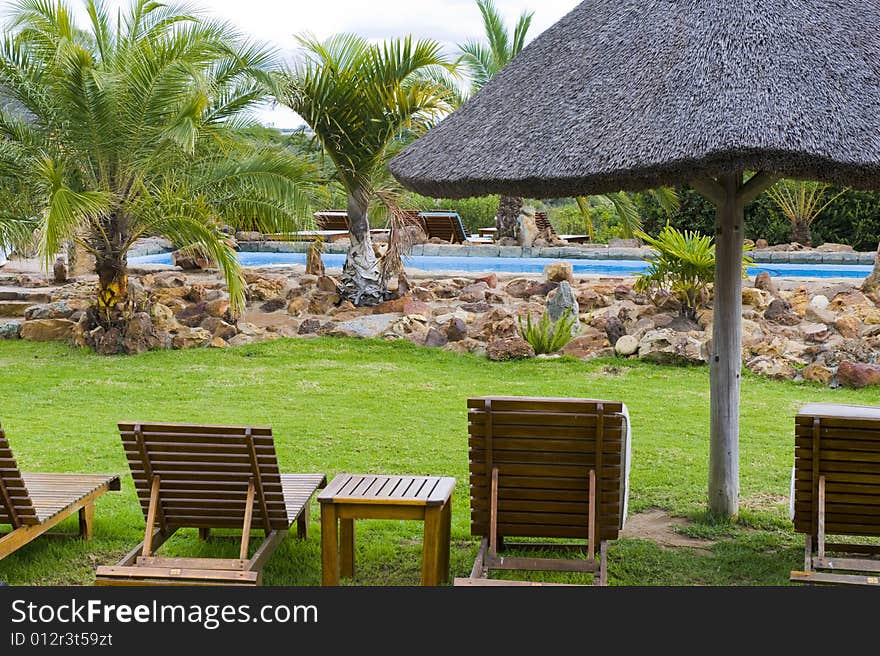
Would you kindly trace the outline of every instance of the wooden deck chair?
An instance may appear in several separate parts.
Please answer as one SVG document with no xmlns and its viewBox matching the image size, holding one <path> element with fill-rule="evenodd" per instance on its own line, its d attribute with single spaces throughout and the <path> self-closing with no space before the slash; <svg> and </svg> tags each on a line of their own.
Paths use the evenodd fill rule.
<svg viewBox="0 0 880 656">
<path fill-rule="evenodd" d="M 323 231 L 342 231 L 349 232 L 349 224 L 347 210 L 326 210 L 314 214 L 318 228 Z"/>
<path fill-rule="evenodd" d="M 583 243 L 591 241 L 589 234 L 569 234 L 561 235 L 557 234 L 548 217 L 546 212 L 535 212 L 535 223 L 539 231 L 549 230 L 550 234 L 569 242 L 574 243 Z"/>
<path fill-rule="evenodd" d="M 4 431 L 0 425 L 0 524 L 11 524 L 11 531 L 0 535 L 0 560 L 41 535 L 75 513 L 79 513 L 79 533 L 86 540 L 91 539 L 93 531 L 94 505 L 96 500 L 107 491 L 121 489 L 118 475 L 66 473 L 23 473 L 19 470 Z"/>
<path fill-rule="evenodd" d="M 593 572 L 595 585 L 607 585 L 607 541 L 616 539 L 626 520 L 630 439 L 628 411 L 621 402 L 565 398 L 487 397 L 467 399 L 468 415 L 472 535 L 483 538 L 469 579 L 456 579 L 455 585 L 535 585 L 531 582 L 494 580 L 487 577 L 492 570 Z M 504 547 L 554 549 L 560 544 L 506 543 L 507 538 L 527 538 L 584 540 L 576 545 L 586 550 L 587 558 L 532 558 L 503 556 Z"/>
<path fill-rule="evenodd" d="M 299 538 L 307 537 L 310 499 L 317 489 L 325 486 L 326 480 L 323 474 L 279 474 L 271 427 L 258 427 L 172 424 L 142 424 L 124 421 L 119 428 L 139 499 L 146 519 L 145 539 L 114 566 L 102 566 L 97 569 L 96 585 L 260 585 L 264 565 L 286 536 L 293 522 L 297 522 Z M 180 528 L 198 528 L 201 539 L 206 539 L 211 529 L 242 529 L 239 558 L 235 559 L 205 558 L 169 558 L 156 556 L 154 552 Z M 254 554 L 248 557 L 251 529 L 263 529 L 265 538 Z"/>
<path fill-rule="evenodd" d="M 483 243 L 492 244 L 493 238 L 472 237 L 465 227 L 459 214 L 453 211 L 428 211 L 420 214 L 427 239 L 438 238 L 451 244 L 476 243 Z"/>
<path fill-rule="evenodd" d="M 795 460 L 792 481 L 792 500 L 791 513 L 796 531 L 805 534 L 804 571 L 792 571 L 790 577 L 793 582 L 816 584 L 847 584 L 880 586 L 880 526 L 880 408 L 829 404 L 810 404 L 802 407 L 795 419 Z M 842 542 L 827 542 L 828 535 L 848 537 Z M 863 539 L 874 538 L 873 544 Z M 853 538 L 863 538 L 861 543 Z"/>
</svg>

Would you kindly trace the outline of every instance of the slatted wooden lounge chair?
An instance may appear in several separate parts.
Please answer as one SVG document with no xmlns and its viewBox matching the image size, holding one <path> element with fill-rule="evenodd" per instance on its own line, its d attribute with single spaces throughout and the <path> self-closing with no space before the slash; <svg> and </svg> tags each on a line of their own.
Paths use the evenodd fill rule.
<svg viewBox="0 0 880 656">
<path fill-rule="evenodd" d="M 325 210 L 327 211 L 316 212 L 314 215 L 317 225 L 320 230 L 342 231 L 349 232 L 349 227 L 348 216 L 346 210 Z"/>
<path fill-rule="evenodd" d="M 0 560 L 35 539 L 75 513 L 79 513 L 79 533 L 86 541 L 92 538 L 95 501 L 107 491 L 121 489 L 118 475 L 66 473 L 23 473 L 19 470 L 4 431 L 0 425 L 0 525 L 11 525 L 11 531 L 0 535 Z"/>
<path fill-rule="evenodd" d="M 531 582 L 503 581 L 487 578 L 492 570 L 593 572 L 595 585 L 607 585 L 607 541 L 616 539 L 625 522 L 629 457 L 629 424 L 627 408 L 620 402 L 567 398 L 489 397 L 467 399 L 468 415 L 472 535 L 481 537 L 481 544 L 469 579 L 456 579 L 456 585 L 535 585 Z M 587 551 L 587 558 L 531 558 L 503 556 L 504 547 L 554 549 L 560 544 L 507 544 L 507 538 L 557 538 L 586 541 L 575 545 Z"/>
<path fill-rule="evenodd" d="M 585 243 L 591 241 L 589 235 L 585 234 L 572 234 L 558 235 L 551 223 L 546 212 L 535 212 L 535 223 L 539 231 L 549 230 L 550 234 L 571 243 Z"/>
<path fill-rule="evenodd" d="M 880 408 L 829 404 L 808 404 L 801 409 L 795 419 L 795 459 L 792 483 L 793 491 L 792 517 L 796 531 L 805 534 L 805 554 L 804 571 L 792 571 L 790 577 L 793 582 L 817 584 L 847 584 L 880 586 L 880 534 Z M 848 537 L 842 542 L 827 542 L 828 535 Z"/>
<path fill-rule="evenodd" d="M 437 238 L 452 244 L 475 243 L 484 243 L 491 244 L 494 240 L 490 237 L 484 238 L 471 236 L 465 227 L 458 212 L 449 211 L 428 211 L 420 214 L 425 232 L 428 239 Z"/>
<path fill-rule="evenodd" d="M 145 539 L 114 566 L 102 566 L 97 569 L 96 584 L 101 585 L 260 585 L 262 578 L 262 568 L 296 521 L 300 538 L 307 537 L 310 499 L 316 490 L 327 484 L 323 474 L 280 474 L 270 427 L 260 427 L 171 424 L 142 424 L 122 422 L 119 428 L 142 509 L 146 518 Z M 170 558 L 155 556 L 155 551 L 180 528 L 197 528 L 204 540 L 212 529 L 242 529 L 239 558 L 235 559 L 205 558 Z M 248 557 L 251 529 L 263 529 L 265 538 L 254 554 Z"/>
</svg>

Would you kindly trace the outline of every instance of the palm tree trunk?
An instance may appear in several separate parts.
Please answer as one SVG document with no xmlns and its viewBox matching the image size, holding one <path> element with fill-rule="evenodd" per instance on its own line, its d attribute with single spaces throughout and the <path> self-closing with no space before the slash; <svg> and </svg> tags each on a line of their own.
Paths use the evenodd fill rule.
<svg viewBox="0 0 880 656">
<path fill-rule="evenodd" d="M 793 224 L 792 229 L 792 237 L 793 241 L 800 244 L 808 247 L 812 247 L 811 232 L 810 224 L 805 222 L 798 221 Z"/>
<path fill-rule="evenodd" d="M 341 296 L 357 306 L 373 306 L 387 299 L 387 294 L 379 268 L 379 261 L 373 249 L 367 212 L 368 206 L 368 195 L 361 189 L 356 189 L 348 196 L 348 214 L 351 243 L 343 269 L 341 281 Z"/>
<path fill-rule="evenodd" d="M 502 196 L 499 201 L 499 206 L 496 218 L 497 239 L 505 237 L 516 238 L 519 216 L 521 212 L 523 204 L 523 199 L 519 197 Z"/>
<path fill-rule="evenodd" d="M 96 257 L 95 270 L 98 276 L 98 307 L 109 315 L 118 313 L 126 303 L 128 294 L 127 258 L 125 253 L 120 252 L 112 248 L 109 252 L 101 252 Z"/>
</svg>

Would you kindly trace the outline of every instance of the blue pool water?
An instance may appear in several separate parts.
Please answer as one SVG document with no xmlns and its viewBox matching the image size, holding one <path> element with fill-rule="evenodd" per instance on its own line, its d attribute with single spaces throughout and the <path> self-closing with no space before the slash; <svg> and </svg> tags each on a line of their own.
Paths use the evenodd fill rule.
<svg viewBox="0 0 880 656">
<path fill-rule="evenodd" d="M 406 261 L 407 268 L 429 271 L 534 273 L 541 273 L 546 265 L 561 260 L 546 258 L 458 257 L 430 256 L 413 256 Z M 873 268 L 869 265 L 781 264 L 768 264 L 760 263 L 748 268 L 750 277 L 766 271 L 773 277 L 824 278 L 863 278 L 868 276 Z M 644 271 L 647 267 L 647 262 L 636 260 L 599 260 L 569 259 L 576 275 L 631 276 Z M 248 267 L 305 264 L 305 253 L 296 253 L 238 252 L 238 258 L 241 264 Z M 173 264 L 170 253 L 130 258 L 130 264 Z M 323 261 L 328 268 L 342 268 L 345 258 L 345 254 L 323 254 Z"/>
</svg>

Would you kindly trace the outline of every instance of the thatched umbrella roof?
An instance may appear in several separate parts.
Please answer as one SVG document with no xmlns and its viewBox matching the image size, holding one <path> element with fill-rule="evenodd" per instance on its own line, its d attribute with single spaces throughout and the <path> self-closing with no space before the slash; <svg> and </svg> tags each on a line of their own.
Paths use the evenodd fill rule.
<svg viewBox="0 0 880 656">
<path fill-rule="evenodd" d="M 468 103 L 392 161 L 394 176 L 413 190 L 434 197 L 462 197 L 492 193 L 540 198 L 573 196 L 624 189 L 632 190 L 688 182 L 695 174 L 716 176 L 730 171 L 762 169 L 790 177 L 814 179 L 867 188 L 880 188 L 880 3 L 848 0 L 587 0 L 542 34 Z"/>
<path fill-rule="evenodd" d="M 880 3 L 853 0 L 587 0 L 540 36 L 466 105 L 392 160 L 391 170 L 404 185 L 433 197 L 463 197 L 492 193 L 539 198 L 573 196 L 688 182 L 716 204 L 716 267 L 711 369 L 709 510 L 730 516 L 738 511 L 739 398 L 741 373 L 743 208 L 781 175 L 822 180 L 867 188 L 880 188 Z M 746 183 L 743 171 L 758 171 Z"/>
</svg>

